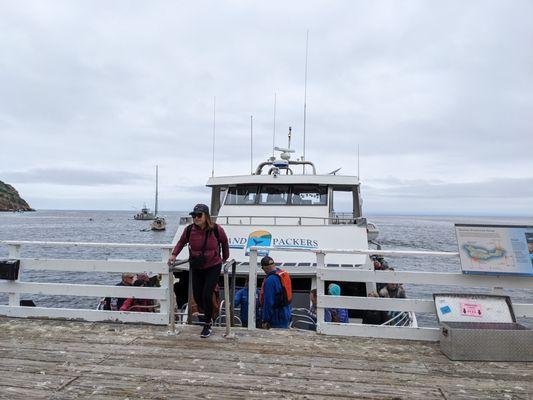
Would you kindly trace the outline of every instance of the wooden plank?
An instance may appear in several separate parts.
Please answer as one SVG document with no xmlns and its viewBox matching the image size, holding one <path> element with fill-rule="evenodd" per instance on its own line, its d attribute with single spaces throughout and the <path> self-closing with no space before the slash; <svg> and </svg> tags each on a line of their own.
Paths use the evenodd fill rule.
<svg viewBox="0 0 533 400">
<path fill-rule="evenodd" d="M 118 286 L 100 285 L 77 284 L 57 283 L 41 283 L 13 281 L 0 281 L 0 292 L 9 293 L 22 293 L 48 295 L 90 296 L 91 297 L 120 297 L 124 298 L 133 297 L 140 299 L 166 299 L 168 295 L 167 290 L 163 288 L 151 287 Z"/>
<path fill-rule="evenodd" d="M 215 328 L 214 336 L 206 340 L 199 338 L 199 326 L 179 327 L 181 334 L 167 336 L 166 327 L 10 319 L 0 317 L 0 369 L 6 377 L 0 385 L 0 393 L 26 390 L 29 398 L 33 399 L 30 386 L 35 382 L 43 385 L 45 389 L 35 393 L 35 398 L 48 394 L 50 399 L 90 398 L 102 399 L 147 398 L 196 398 L 215 397 L 219 399 L 234 398 L 309 398 L 418 399 L 527 398 L 533 396 L 533 363 L 451 362 L 441 354 L 436 344 L 427 342 L 324 336 L 309 332 L 277 330 L 251 332 L 244 329 L 236 329 L 236 340 L 222 338 L 223 328 Z M 59 376 L 63 383 L 56 387 L 45 382 Z"/>
<path fill-rule="evenodd" d="M 375 325 L 330 323 L 324 322 L 317 327 L 317 332 L 322 334 L 329 335 L 351 336 L 362 337 L 373 337 L 394 339 L 415 340 L 419 340 L 438 341 L 440 330 L 436 328 L 417 328 Z"/>
<path fill-rule="evenodd" d="M 159 261 L 159 262 L 139 260 L 90 260 L 68 259 L 55 259 L 21 258 L 21 269 L 42 270 L 48 270 L 94 272 L 115 272 L 119 273 L 124 272 L 139 273 L 148 272 L 156 274 L 169 272 L 166 262 Z"/>
<path fill-rule="evenodd" d="M 21 307 L 0 306 L 0 316 L 27 318 L 46 318 L 68 320 L 80 320 L 96 322 L 118 322 L 141 323 L 164 325 L 168 325 L 168 315 L 157 313 L 131 312 L 108 311 L 98 310 L 73 309 L 59 308 Z"/>
</svg>

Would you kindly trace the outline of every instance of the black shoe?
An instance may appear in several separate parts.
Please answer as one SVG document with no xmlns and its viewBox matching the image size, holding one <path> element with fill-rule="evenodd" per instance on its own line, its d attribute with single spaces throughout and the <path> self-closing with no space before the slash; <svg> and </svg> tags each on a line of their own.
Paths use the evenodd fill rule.
<svg viewBox="0 0 533 400">
<path fill-rule="evenodd" d="M 212 332 L 212 328 L 211 324 L 209 324 L 205 323 L 200 336 L 202 338 L 206 338 L 210 336 Z"/>
</svg>

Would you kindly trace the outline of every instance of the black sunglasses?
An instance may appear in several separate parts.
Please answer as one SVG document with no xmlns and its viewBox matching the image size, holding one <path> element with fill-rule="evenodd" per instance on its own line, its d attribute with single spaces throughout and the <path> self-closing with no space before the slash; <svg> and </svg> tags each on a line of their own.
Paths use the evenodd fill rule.
<svg viewBox="0 0 533 400">
<path fill-rule="evenodd" d="M 201 218 L 203 215 L 203 213 L 194 213 L 190 215 L 194 218 Z"/>
</svg>

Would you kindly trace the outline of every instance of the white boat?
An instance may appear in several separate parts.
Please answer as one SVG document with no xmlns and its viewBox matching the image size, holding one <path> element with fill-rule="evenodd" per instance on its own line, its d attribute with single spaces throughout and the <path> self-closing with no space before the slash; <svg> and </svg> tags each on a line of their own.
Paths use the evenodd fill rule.
<svg viewBox="0 0 533 400">
<path fill-rule="evenodd" d="M 293 287 L 293 307 L 307 307 L 309 303 L 309 290 L 316 285 L 316 255 L 311 252 L 276 252 L 275 248 L 324 249 L 369 249 L 369 240 L 375 241 L 378 234 L 376 226 L 367 222 L 362 213 L 362 202 L 360 194 L 360 183 L 358 177 L 335 174 L 318 174 L 312 161 L 291 161 L 290 156 L 295 150 L 275 147 L 280 153 L 279 157 L 272 157 L 258 165 L 254 173 L 250 175 L 211 177 L 206 184 L 212 189 L 211 204 L 211 213 L 217 223 L 223 227 L 229 240 L 231 258 L 244 267 L 248 265 L 250 246 L 262 246 L 274 248 L 258 252 L 260 257 L 270 253 L 280 268 L 290 268 Z M 327 267 L 369 268 L 368 257 L 363 254 L 330 254 Z M 341 284 L 342 295 L 367 296 L 368 287 L 364 282 Z M 192 222 L 191 217 L 182 217 L 173 242 L 177 243 L 185 227 Z M 341 205 L 345 209 L 348 202 L 350 212 L 337 212 Z M 360 318 L 360 311 L 350 313 L 354 319 Z"/>
<path fill-rule="evenodd" d="M 166 229 L 166 223 L 165 218 L 157 216 L 158 210 L 158 166 L 156 166 L 156 181 L 155 202 L 155 209 L 154 216 L 153 220 L 150 225 L 150 229 L 156 231 L 161 231 Z"/>
<path fill-rule="evenodd" d="M 150 229 L 156 231 L 161 231 L 166 229 L 166 222 L 164 218 L 160 217 L 156 217 L 151 223 L 150 225 Z"/>
</svg>

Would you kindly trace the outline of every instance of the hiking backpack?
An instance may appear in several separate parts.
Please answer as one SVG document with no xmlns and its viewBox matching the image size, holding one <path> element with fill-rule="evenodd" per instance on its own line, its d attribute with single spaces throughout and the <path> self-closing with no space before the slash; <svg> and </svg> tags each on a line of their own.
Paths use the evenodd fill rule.
<svg viewBox="0 0 533 400">
<path fill-rule="evenodd" d="M 281 269 L 275 269 L 274 274 L 279 278 L 282 288 L 281 299 L 276 299 L 278 303 L 276 306 L 280 307 L 284 307 L 290 305 L 292 301 L 292 287 L 290 275 L 285 271 Z M 263 305 L 264 288 L 266 280 L 266 276 L 263 281 L 262 286 L 260 292 L 260 304 Z"/>
</svg>

